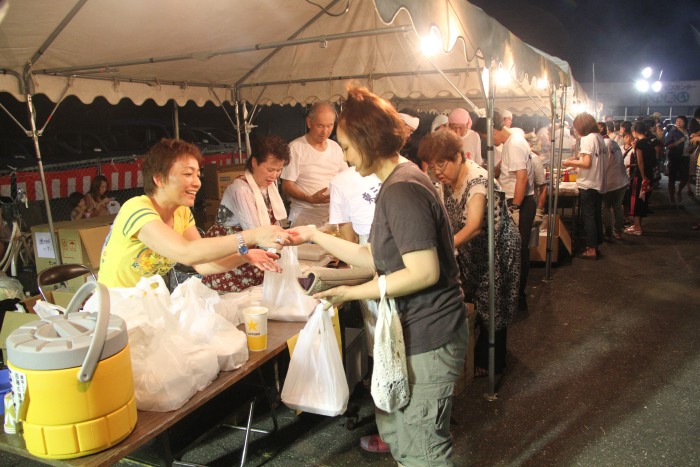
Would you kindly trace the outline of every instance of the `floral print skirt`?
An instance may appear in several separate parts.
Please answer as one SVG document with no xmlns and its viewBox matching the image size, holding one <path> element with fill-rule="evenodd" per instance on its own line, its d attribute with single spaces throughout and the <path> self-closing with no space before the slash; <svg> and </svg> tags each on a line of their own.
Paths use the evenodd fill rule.
<svg viewBox="0 0 700 467">
<path fill-rule="evenodd" d="M 203 276 L 202 282 L 210 288 L 217 291 L 226 293 L 231 292 L 239 292 L 253 286 L 262 284 L 265 272 L 250 264 L 246 263 L 232 270 L 223 273 L 207 275 Z M 230 235 L 234 234 L 242 230 L 240 226 L 226 227 L 214 223 L 206 232 L 205 237 L 216 237 Z"/>
</svg>

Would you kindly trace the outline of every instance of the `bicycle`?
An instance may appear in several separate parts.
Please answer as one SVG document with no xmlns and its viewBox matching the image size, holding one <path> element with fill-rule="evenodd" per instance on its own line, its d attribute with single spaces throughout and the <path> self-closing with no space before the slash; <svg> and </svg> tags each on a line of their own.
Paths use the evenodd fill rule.
<svg viewBox="0 0 700 467">
<path fill-rule="evenodd" d="M 6 273 L 10 270 L 10 276 L 17 277 L 20 264 L 26 267 L 31 267 L 34 263 L 32 236 L 22 219 L 19 206 L 23 204 L 28 209 L 28 200 L 27 193 L 22 189 L 17 187 L 16 176 L 17 168 L 9 166 L 10 171 L 11 189 L 10 196 L 0 196 L 0 232 L 8 235 L 2 240 L 8 244 L 0 262 L 0 270 Z"/>
</svg>

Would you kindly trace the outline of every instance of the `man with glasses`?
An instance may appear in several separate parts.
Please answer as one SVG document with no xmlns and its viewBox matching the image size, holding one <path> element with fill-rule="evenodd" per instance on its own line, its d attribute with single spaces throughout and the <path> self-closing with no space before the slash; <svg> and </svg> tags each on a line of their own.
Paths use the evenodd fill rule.
<svg viewBox="0 0 700 467">
<path fill-rule="evenodd" d="M 493 120 L 493 129 L 494 145 L 503 144 L 500 174 L 498 180 L 505 193 L 508 206 L 512 217 L 519 230 L 521 239 L 521 266 L 519 304 L 519 308 L 523 311 L 527 310 L 526 295 L 525 291 L 529 269 L 529 243 L 537 206 L 534 197 L 534 188 L 528 178 L 528 169 L 531 170 L 530 147 L 526 139 L 518 132 L 513 132 L 504 125 L 503 118 L 499 112 L 494 111 Z"/>
</svg>

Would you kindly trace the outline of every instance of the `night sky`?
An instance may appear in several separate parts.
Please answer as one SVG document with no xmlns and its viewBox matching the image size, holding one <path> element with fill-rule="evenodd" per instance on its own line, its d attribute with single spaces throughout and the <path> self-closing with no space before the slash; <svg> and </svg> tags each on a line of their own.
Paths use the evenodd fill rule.
<svg viewBox="0 0 700 467">
<path fill-rule="evenodd" d="M 645 65 L 663 71 L 662 81 L 700 80 L 700 0 L 635 0 L 471 0 L 472 4 L 478 6 L 526 42 L 550 54 L 565 60 L 570 64 L 575 79 L 580 82 L 591 82 L 595 62 L 595 80 L 601 82 L 634 81 Z"/>
</svg>

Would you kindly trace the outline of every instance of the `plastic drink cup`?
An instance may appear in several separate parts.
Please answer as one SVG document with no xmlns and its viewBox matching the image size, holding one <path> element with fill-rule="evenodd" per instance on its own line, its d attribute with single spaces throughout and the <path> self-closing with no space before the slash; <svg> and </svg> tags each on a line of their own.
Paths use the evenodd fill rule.
<svg viewBox="0 0 700 467">
<path fill-rule="evenodd" d="M 250 351 L 261 351 L 267 349 L 267 318 L 268 308 L 261 306 L 250 306 L 243 309 L 242 312 L 244 318 L 245 328 L 247 339 L 248 347 Z"/>
</svg>

